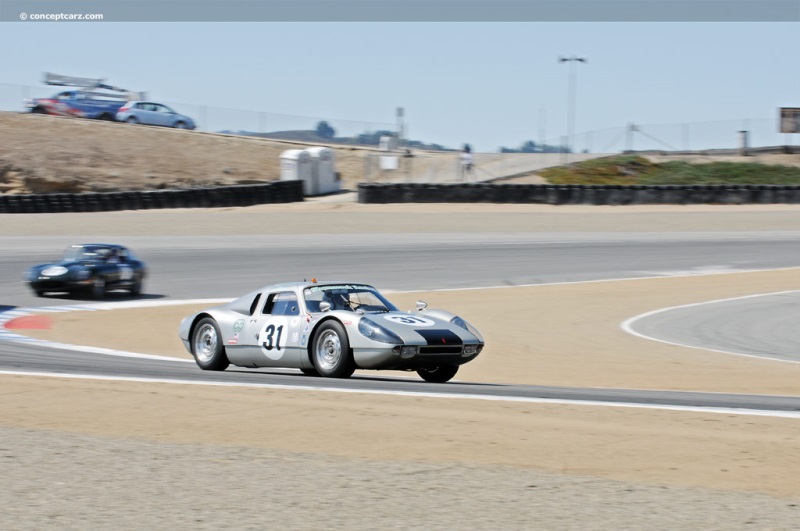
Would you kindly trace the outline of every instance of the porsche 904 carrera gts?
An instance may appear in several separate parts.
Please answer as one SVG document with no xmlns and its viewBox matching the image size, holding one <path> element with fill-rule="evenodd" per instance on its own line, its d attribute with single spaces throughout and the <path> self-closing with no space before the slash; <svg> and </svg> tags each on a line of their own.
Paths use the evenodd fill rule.
<svg viewBox="0 0 800 531">
<path fill-rule="evenodd" d="M 313 278 L 311 282 L 296 282 L 272 285 L 250 293 L 225 304 L 200 311 L 183 319 L 179 327 L 179 337 L 201 369 L 221 371 L 232 365 L 251 368 L 270 367 L 295 368 L 310 376 L 347 378 L 357 369 L 416 371 L 425 381 L 443 383 L 454 377 L 460 366 L 474 359 L 484 349 L 484 340 L 476 329 L 460 317 L 442 310 L 427 309 L 426 303 L 418 300 L 416 312 L 401 312 L 375 288 L 366 284 L 343 282 L 316 282 Z"/>
</svg>

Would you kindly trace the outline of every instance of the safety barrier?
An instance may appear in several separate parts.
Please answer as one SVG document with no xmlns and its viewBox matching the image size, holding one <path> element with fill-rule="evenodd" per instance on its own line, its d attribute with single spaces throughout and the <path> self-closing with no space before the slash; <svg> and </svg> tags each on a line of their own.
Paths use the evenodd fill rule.
<svg viewBox="0 0 800 531">
<path fill-rule="evenodd" d="M 0 213 L 41 213 L 86 212 L 177 208 L 204 208 L 250 206 L 259 204 L 299 202 L 304 200 L 302 181 L 277 181 L 264 184 L 201 188 L 89 193 L 18 194 L 12 195 L 0 194 Z"/>
<path fill-rule="evenodd" d="M 553 185 L 473 183 L 455 184 L 434 184 L 412 183 L 403 184 L 381 183 L 361 183 L 358 187 L 358 202 L 363 203 L 533 203 L 557 205 L 579 204 L 590 205 L 700 204 L 773 204 L 800 203 L 800 186 L 788 185 L 706 185 L 702 186 L 676 185 Z"/>
</svg>

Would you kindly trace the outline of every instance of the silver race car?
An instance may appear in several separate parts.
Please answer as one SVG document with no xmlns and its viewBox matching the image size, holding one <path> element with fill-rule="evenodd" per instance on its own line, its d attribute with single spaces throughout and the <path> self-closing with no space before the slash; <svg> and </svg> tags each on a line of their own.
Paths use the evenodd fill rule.
<svg viewBox="0 0 800 531">
<path fill-rule="evenodd" d="M 269 367 L 297 368 L 307 375 L 347 378 L 357 369 L 416 371 L 424 380 L 431 382 L 447 382 L 457 374 L 459 366 L 474 359 L 484 348 L 484 340 L 477 330 L 458 316 L 442 310 L 428 310 L 424 302 L 419 301 L 415 312 L 401 312 L 371 285 L 343 282 L 316 282 L 313 278 L 311 282 L 297 282 L 271 285 L 243 296 L 227 304 L 200 311 L 182 320 L 178 336 L 203 370 L 224 370 L 231 364 L 248 368 Z"/>
</svg>

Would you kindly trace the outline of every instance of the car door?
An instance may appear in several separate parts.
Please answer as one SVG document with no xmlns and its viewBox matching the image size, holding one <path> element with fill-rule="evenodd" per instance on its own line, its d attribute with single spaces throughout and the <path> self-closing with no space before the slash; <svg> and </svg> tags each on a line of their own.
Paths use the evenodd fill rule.
<svg viewBox="0 0 800 531">
<path fill-rule="evenodd" d="M 152 104 L 153 108 L 153 113 L 154 125 L 165 126 L 172 126 L 173 115 L 168 108 L 163 105 L 157 104 Z"/>
<path fill-rule="evenodd" d="M 142 124 L 147 125 L 158 125 L 157 122 L 158 118 L 154 110 L 154 105 L 148 102 L 140 102 L 136 104 L 136 109 L 134 115 L 137 120 Z"/>
<path fill-rule="evenodd" d="M 248 343 L 247 347 L 251 359 L 258 359 L 258 365 L 268 367 L 300 367 L 300 332 L 302 320 L 297 295 L 294 291 L 279 291 L 268 294 L 259 313 L 254 313 L 245 325 L 243 335 Z"/>
</svg>

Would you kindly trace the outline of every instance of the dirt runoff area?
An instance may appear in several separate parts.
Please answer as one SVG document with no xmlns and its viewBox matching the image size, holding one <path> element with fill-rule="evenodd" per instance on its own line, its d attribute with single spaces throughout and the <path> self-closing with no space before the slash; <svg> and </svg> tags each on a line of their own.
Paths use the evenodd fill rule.
<svg viewBox="0 0 800 531">
<path fill-rule="evenodd" d="M 25 529 L 46 526 L 77 529 L 117 527 L 351 529 L 643 529 L 797 529 L 800 513 L 800 420 L 730 414 L 351 393 L 0 375 L 0 447 L 6 488 L 0 491 L 0 527 Z M 655 343 L 623 333 L 618 324 L 633 315 L 669 306 L 763 292 L 800 289 L 799 270 L 457 292 L 426 292 L 431 307 L 455 308 L 486 334 L 487 350 L 457 375 L 464 381 L 797 395 L 800 365 L 733 356 Z M 799 207 L 694 207 L 690 209 L 647 208 L 525 207 L 398 205 L 379 211 L 363 204 L 310 204 L 213 211 L 217 224 L 233 220 L 243 228 L 242 218 L 296 215 L 324 220 L 327 227 L 347 228 L 353 220 L 369 214 L 378 233 L 400 215 L 407 220 L 443 215 L 442 230 L 527 231 L 549 226 L 564 230 L 688 230 L 695 225 L 726 230 L 796 230 Z M 175 336 L 176 322 L 194 308 L 182 306 L 155 309 L 72 313 L 53 316 L 52 329 L 24 332 L 37 337 L 190 359 Z M 177 212 L 104 214 L 104 233 L 137 231 L 131 218 L 181 216 Z M 84 215 L 48 215 L 39 220 L 63 234 L 75 234 Z M 404 308 L 420 297 L 418 293 L 397 293 L 391 297 Z M 204 231 L 202 223 L 182 228 L 167 224 L 170 231 Z"/>
</svg>

